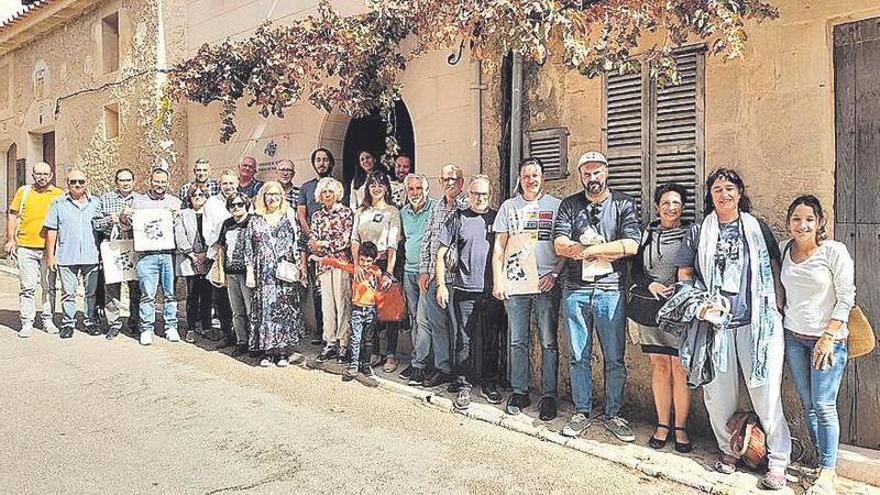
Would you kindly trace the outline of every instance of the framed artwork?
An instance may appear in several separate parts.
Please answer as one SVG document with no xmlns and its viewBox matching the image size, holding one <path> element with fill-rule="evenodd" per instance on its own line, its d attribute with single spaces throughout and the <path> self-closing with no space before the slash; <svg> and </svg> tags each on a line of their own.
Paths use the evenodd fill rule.
<svg viewBox="0 0 880 495">
<path fill-rule="evenodd" d="M 132 218 L 132 225 L 134 236 L 134 247 L 136 252 L 171 250 L 175 249 L 174 228 L 174 214 L 171 210 L 164 208 L 155 208 L 153 209 L 135 209 Z"/>
<path fill-rule="evenodd" d="M 509 237 L 505 251 L 504 260 L 505 275 L 508 282 L 508 295 L 536 294 L 540 292 L 539 285 L 539 277 L 535 247 L 536 242 L 534 236 L 528 232 L 524 232 Z"/>
</svg>

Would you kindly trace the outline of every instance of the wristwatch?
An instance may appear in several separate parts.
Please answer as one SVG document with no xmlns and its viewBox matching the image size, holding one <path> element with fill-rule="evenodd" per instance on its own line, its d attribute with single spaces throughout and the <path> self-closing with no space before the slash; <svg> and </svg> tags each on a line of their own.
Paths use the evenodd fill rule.
<svg viewBox="0 0 880 495">
<path fill-rule="evenodd" d="M 558 278 L 560 274 L 557 272 L 553 271 L 552 270 L 550 274 L 554 279 L 558 279 Z"/>
</svg>

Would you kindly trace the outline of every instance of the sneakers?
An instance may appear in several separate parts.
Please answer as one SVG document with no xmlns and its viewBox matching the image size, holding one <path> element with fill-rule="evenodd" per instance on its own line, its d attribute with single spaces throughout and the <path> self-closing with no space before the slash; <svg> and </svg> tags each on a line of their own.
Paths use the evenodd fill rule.
<svg viewBox="0 0 880 495">
<path fill-rule="evenodd" d="M 290 364 L 286 356 L 279 356 L 275 364 L 279 367 L 281 368 L 285 368 L 286 367 Z"/>
<path fill-rule="evenodd" d="M 362 363 L 359 370 L 365 377 L 374 377 L 375 375 L 374 370 L 373 372 L 372 366 L 366 363 Z"/>
<path fill-rule="evenodd" d="M 471 401 L 470 397 L 471 389 L 463 386 L 456 397 L 453 402 L 454 407 L 458 410 L 462 410 L 467 409 L 470 405 Z"/>
<path fill-rule="evenodd" d="M 720 473 L 725 474 L 733 474 L 736 470 L 737 458 L 731 455 L 723 454 L 719 459 L 714 465 L 715 470 Z"/>
<path fill-rule="evenodd" d="M 316 358 L 316 362 L 320 363 L 324 363 L 333 358 L 337 356 L 339 351 L 337 347 L 333 345 L 327 345 Z"/>
<path fill-rule="evenodd" d="M 180 336 L 176 328 L 170 328 L 166 330 L 166 332 L 165 337 L 167 341 L 172 342 L 179 342 L 180 340 Z"/>
<path fill-rule="evenodd" d="M 563 436 L 572 437 L 577 437 L 583 433 L 591 425 L 591 421 L 588 415 L 584 413 L 579 412 L 574 414 L 564 427 L 561 433 Z"/>
<path fill-rule="evenodd" d="M 60 331 L 59 336 L 62 339 L 69 339 L 73 337 L 74 333 L 74 328 L 72 327 L 68 327 L 64 328 Z"/>
<path fill-rule="evenodd" d="M 406 367 L 399 373 L 399 377 L 403 379 L 408 380 L 411 376 L 414 369 L 411 364 Z"/>
<path fill-rule="evenodd" d="M 550 396 L 541 398 L 539 409 L 539 419 L 542 421 L 551 421 L 557 417 L 557 401 L 555 397 L 548 397 Z"/>
<path fill-rule="evenodd" d="M 109 328 L 105 336 L 106 340 L 112 340 L 116 338 L 119 334 L 120 333 L 120 329 L 116 327 L 113 327 Z"/>
<path fill-rule="evenodd" d="M 510 415 L 517 415 L 521 413 L 523 409 L 524 409 L 530 405 L 530 401 L 528 396 L 523 394 L 513 393 L 509 398 L 507 404 L 505 408 L 505 412 Z"/>
<path fill-rule="evenodd" d="M 438 371 L 433 374 L 425 379 L 422 385 L 426 388 L 432 388 L 444 384 L 448 383 L 453 382 L 455 378 L 451 375 Z"/>
<path fill-rule="evenodd" d="M 393 355 L 389 355 L 386 360 L 383 366 L 382 371 L 385 373 L 392 373 L 398 369 L 399 365 L 399 360 Z"/>
<path fill-rule="evenodd" d="M 140 332 L 139 340 L 140 344 L 145 346 L 153 344 L 153 331 L 148 330 Z"/>
<path fill-rule="evenodd" d="M 43 327 L 45 332 L 49 334 L 55 335 L 60 333 L 59 329 L 55 326 L 53 321 L 51 320 L 44 320 L 44 324 Z"/>
<path fill-rule="evenodd" d="M 485 384 L 481 386 L 481 395 L 488 403 L 493 404 L 498 404 L 502 403 L 503 399 L 502 395 L 498 392 L 496 384 Z"/>
<path fill-rule="evenodd" d="M 358 374 L 359 369 L 357 363 L 351 363 L 343 372 L 342 377 L 342 381 L 346 382 L 354 379 Z"/>
<path fill-rule="evenodd" d="M 23 338 L 28 338 L 32 336 L 34 332 L 34 328 L 32 323 L 27 325 L 23 325 L 19 332 L 18 333 L 18 337 Z"/>
<path fill-rule="evenodd" d="M 604 422 L 604 427 L 621 441 L 626 442 L 632 442 L 636 439 L 633 431 L 629 426 L 626 420 L 618 416 L 615 416 L 610 418 L 606 418 Z"/>
<path fill-rule="evenodd" d="M 271 356 L 266 355 L 261 359 L 259 363 L 260 367 L 270 367 L 274 365 L 274 362 Z"/>
<path fill-rule="evenodd" d="M 345 364 L 347 361 L 347 353 L 345 349 L 343 348 L 344 349 L 340 349 L 336 356 L 336 363 L 339 364 Z"/>
<path fill-rule="evenodd" d="M 781 490 L 787 486 L 787 479 L 784 472 L 769 471 L 759 480 L 759 486 L 765 489 L 774 491 Z"/>
<path fill-rule="evenodd" d="M 197 339 L 197 332 L 193 330 L 188 330 L 185 335 L 185 341 L 188 343 L 195 343 Z"/>
<path fill-rule="evenodd" d="M 410 376 L 407 383 L 409 385 L 415 386 L 419 386 L 423 384 L 424 380 L 424 370 L 416 368 L 413 368 Z"/>
<path fill-rule="evenodd" d="M 100 327 L 96 325 L 88 325 L 90 326 L 86 326 L 85 331 L 88 335 L 93 336 L 98 336 L 102 334 Z"/>
</svg>

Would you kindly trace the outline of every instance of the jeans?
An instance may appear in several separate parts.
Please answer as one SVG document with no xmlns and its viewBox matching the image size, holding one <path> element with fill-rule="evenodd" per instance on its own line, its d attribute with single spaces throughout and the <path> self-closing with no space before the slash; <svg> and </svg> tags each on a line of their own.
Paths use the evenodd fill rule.
<svg viewBox="0 0 880 495">
<path fill-rule="evenodd" d="M 174 292 L 173 256 L 169 254 L 160 254 L 143 254 L 139 257 L 136 268 L 141 290 L 140 314 L 141 332 L 154 331 L 155 315 L 155 297 L 159 285 L 161 285 L 164 297 L 163 316 L 167 330 L 177 330 L 177 309 Z"/>
<path fill-rule="evenodd" d="M 18 247 L 16 251 L 20 281 L 20 314 L 22 327 L 32 327 L 35 319 L 36 313 L 35 293 L 38 285 L 40 286 L 42 298 L 41 314 L 44 325 L 44 330 L 49 330 L 53 325 L 52 320 L 54 311 L 56 278 L 55 272 L 47 270 L 43 258 L 44 251 L 40 249 Z"/>
<path fill-rule="evenodd" d="M 455 338 L 454 353 L 455 364 L 454 368 L 458 377 L 458 382 L 468 388 L 478 381 L 487 384 L 498 383 L 500 362 L 499 329 L 493 322 L 503 319 L 501 302 L 493 298 L 490 293 L 466 291 L 454 288 L 450 298 L 455 320 L 453 325 Z M 475 313 L 476 307 L 480 310 Z"/>
<path fill-rule="evenodd" d="M 604 360 L 605 402 L 605 414 L 608 418 L 618 416 L 623 402 L 623 395 L 627 372 L 624 361 L 625 347 L 625 326 L 624 301 L 619 291 L 590 288 L 564 289 L 563 294 L 563 305 L 564 321 L 568 334 L 571 354 L 570 361 L 570 371 L 573 401 L 578 412 L 590 413 L 592 409 L 591 392 L 592 388 L 591 361 L 593 328 L 598 336 Z"/>
<path fill-rule="evenodd" d="M 107 325 L 112 329 L 121 330 L 122 326 L 122 322 L 120 318 L 121 294 L 122 283 L 115 283 L 105 285 L 106 304 L 105 307 L 105 313 L 107 321 Z M 136 330 L 139 326 L 139 318 L 140 290 L 138 280 L 126 282 L 129 292 L 129 312 L 128 327 Z"/>
<path fill-rule="evenodd" d="M 212 305 L 213 287 L 203 274 L 186 277 L 187 292 L 186 303 L 186 312 L 187 326 L 188 330 L 195 331 L 199 322 L 202 332 L 212 329 Z M 220 307 L 226 306 L 221 302 Z"/>
<path fill-rule="evenodd" d="M 834 469 L 836 465 L 840 432 L 837 407 L 837 399 L 838 393 L 847 362 L 848 356 L 846 340 L 834 342 L 833 353 L 833 365 L 825 370 L 818 370 L 811 364 L 815 340 L 802 339 L 786 331 L 785 340 L 785 354 L 803 409 L 808 428 L 819 459 L 820 467 L 824 469 Z"/>
<path fill-rule="evenodd" d="M 431 352 L 431 338 L 426 313 L 426 309 L 418 284 L 419 273 L 415 272 L 405 272 L 403 283 L 407 307 L 410 317 L 412 332 L 411 336 L 413 348 L 411 358 L 411 364 L 414 368 L 424 370 Z"/>
<path fill-rule="evenodd" d="M 245 285 L 246 274 L 227 274 L 227 287 L 232 316 L 232 325 L 234 329 L 237 345 L 247 346 L 248 342 L 249 315 L 251 312 L 251 305 L 252 289 Z"/>
<path fill-rule="evenodd" d="M 373 346 L 373 338 L 374 325 L 376 318 L 376 308 L 373 306 L 366 307 L 352 306 L 350 320 L 350 334 L 349 339 L 351 364 L 355 364 L 360 363 L 369 365 L 372 356 Z M 360 350 L 363 345 L 363 352 Z"/>
<path fill-rule="evenodd" d="M 434 354 L 434 368 L 440 372 L 447 374 L 452 374 L 452 363 L 451 359 L 452 347 L 450 312 L 440 307 L 436 301 L 437 283 L 434 279 L 428 285 L 426 294 L 420 296 L 419 301 L 418 314 L 422 314 L 430 335 L 430 346 Z M 413 366 L 419 368 L 418 363 Z"/>
<path fill-rule="evenodd" d="M 76 321 L 76 295 L 78 284 L 78 276 L 82 274 L 84 289 L 84 324 L 88 329 L 97 325 L 95 292 L 97 287 L 98 273 L 98 264 L 88 265 L 58 265 L 57 269 L 62 285 L 62 295 L 61 299 L 62 311 L 61 329 L 74 329 Z"/>
<path fill-rule="evenodd" d="M 537 294 L 511 296 L 505 301 L 510 337 L 508 349 L 510 368 L 510 381 L 514 393 L 527 395 L 530 375 L 529 350 L 531 342 L 531 317 L 534 313 L 541 350 L 541 397 L 557 397 L 558 356 L 558 320 L 560 301 L 560 290 L 556 288 L 551 291 Z"/>
</svg>

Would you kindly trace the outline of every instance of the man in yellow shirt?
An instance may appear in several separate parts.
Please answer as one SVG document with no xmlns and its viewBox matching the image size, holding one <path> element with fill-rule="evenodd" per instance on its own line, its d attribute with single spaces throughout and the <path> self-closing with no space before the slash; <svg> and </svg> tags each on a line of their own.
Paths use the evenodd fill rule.
<svg viewBox="0 0 880 495">
<path fill-rule="evenodd" d="M 33 184 L 20 187 L 16 192 L 10 206 L 7 221 L 6 243 L 4 247 L 7 257 L 13 254 L 17 257 L 20 282 L 20 305 L 21 329 L 18 335 L 23 338 L 30 337 L 34 330 L 33 324 L 36 315 L 35 294 L 38 285 L 42 286 L 42 310 L 43 328 L 47 333 L 59 333 L 52 320 L 55 300 L 55 273 L 47 271 L 44 258 L 45 238 L 40 235 L 50 203 L 64 191 L 51 184 L 53 174 L 50 165 L 42 161 L 34 165 L 32 172 Z"/>
</svg>

